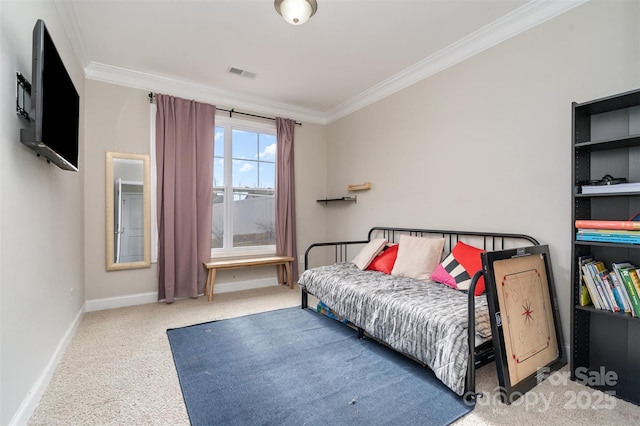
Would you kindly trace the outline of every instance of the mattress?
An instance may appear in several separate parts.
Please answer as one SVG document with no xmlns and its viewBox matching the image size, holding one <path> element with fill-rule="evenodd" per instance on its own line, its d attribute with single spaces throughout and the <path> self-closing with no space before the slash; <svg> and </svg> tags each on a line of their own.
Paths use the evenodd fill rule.
<svg viewBox="0 0 640 426">
<path fill-rule="evenodd" d="M 463 395 L 469 355 L 467 324 L 468 295 L 439 283 L 422 281 L 404 277 L 398 277 L 375 271 L 362 271 L 349 261 L 306 270 L 299 279 L 300 286 L 321 300 L 336 313 L 363 330 L 371 336 L 384 342 L 396 350 L 409 356 L 428 366 L 443 383 L 459 395 Z M 486 295 L 475 297 L 476 311 L 476 345 L 492 338 Z"/>
</svg>

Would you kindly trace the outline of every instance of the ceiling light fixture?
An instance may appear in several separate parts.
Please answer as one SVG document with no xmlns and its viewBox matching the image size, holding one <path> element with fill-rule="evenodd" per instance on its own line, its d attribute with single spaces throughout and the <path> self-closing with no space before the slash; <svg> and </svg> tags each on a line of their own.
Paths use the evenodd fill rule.
<svg viewBox="0 0 640 426">
<path fill-rule="evenodd" d="M 288 22 L 293 25 L 300 25 L 304 23 L 317 12 L 317 4 L 316 0 L 275 0 L 274 5 L 278 13 Z"/>
</svg>

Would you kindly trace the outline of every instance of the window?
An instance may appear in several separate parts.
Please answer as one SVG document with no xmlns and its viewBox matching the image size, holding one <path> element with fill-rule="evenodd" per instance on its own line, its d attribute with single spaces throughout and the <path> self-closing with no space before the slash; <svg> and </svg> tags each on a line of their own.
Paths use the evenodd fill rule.
<svg viewBox="0 0 640 426">
<path fill-rule="evenodd" d="M 250 252 L 275 252 L 275 181 L 276 133 L 275 126 L 235 119 L 216 117 L 213 176 L 212 243 L 212 255 L 227 252 L 235 254 Z"/>
</svg>

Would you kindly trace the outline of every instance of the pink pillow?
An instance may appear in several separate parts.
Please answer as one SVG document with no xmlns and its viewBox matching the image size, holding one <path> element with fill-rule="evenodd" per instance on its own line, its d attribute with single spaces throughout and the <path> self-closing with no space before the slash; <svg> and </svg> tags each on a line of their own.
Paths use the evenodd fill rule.
<svg viewBox="0 0 640 426">
<path fill-rule="evenodd" d="M 432 274 L 431 276 L 432 280 L 446 285 L 455 289 L 457 289 L 456 279 L 443 267 L 443 264 L 447 264 L 453 259 L 453 254 L 450 254 L 443 262 L 443 263 L 439 264 Z"/>
</svg>

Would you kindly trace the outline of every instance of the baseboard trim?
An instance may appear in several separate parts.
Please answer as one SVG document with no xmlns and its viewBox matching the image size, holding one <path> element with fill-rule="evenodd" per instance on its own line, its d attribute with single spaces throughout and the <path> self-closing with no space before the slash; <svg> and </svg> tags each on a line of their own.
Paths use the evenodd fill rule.
<svg viewBox="0 0 640 426">
<path fill-rule="evenodd" d="M 87 300 L 74 319 L 63 336 L 42 373 L 33 385 L 25 398 L 9 423 L 10 426 L 26 425 L 37 407 L 49 384 L 57 366 L 76 331 L 85 312 L 89 312 L 158 302 L 158 293 L 154 292 L 144 293 L 124 296 Z M 278 285 L 274 278 L 227 283 L 220 283 L 215 285 L 214 294 L 261 288 Z"/>
<path fill-rule="evenodd" d="M 158 302 L 158 292 L 150 292 L 131 295 L 89 300 L 86 301 L 86 312 L 90 312 L 95 311 L 125 307 Z M 216 283 L 214 287 L 214 294 L 254 289 L 279 285 L 274 278 L 260 279 L 227 283 Z"/>
<path fill-rule="evenodd" d="M 86 302 L 86 311 L 89 312 L 132 306 L 152 303 L 156 303 L 158 300 L 158 292 L 150 292 L 148 293 L 144 293 L 129 295 L 98 299 L 88 300 Z"/>
<path fill-rule="evenodd" d="M 37 407 L 49 384 L 57 366 L 61 359 L 68 345 L 75 334 L 79 324 L 85 312 L 85 305 L 83 305 L 63 336 L 46 366 L 30 390 L 11 420 L 9 425 L 26 425 Z"/>
</svg>

